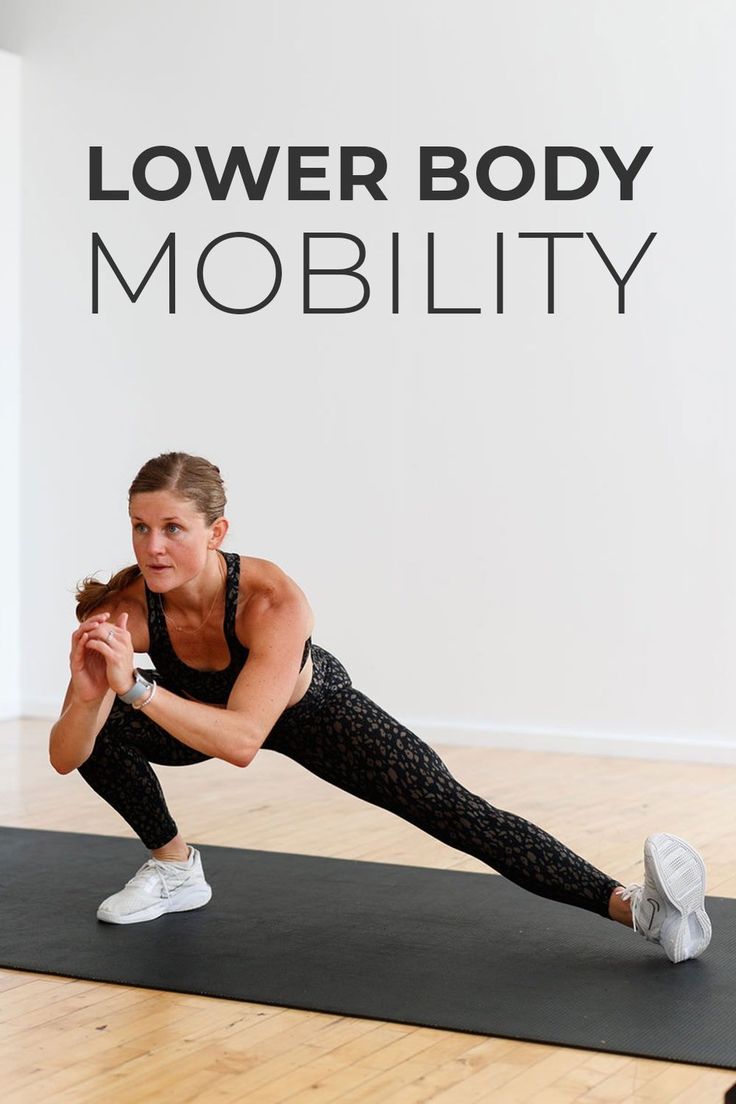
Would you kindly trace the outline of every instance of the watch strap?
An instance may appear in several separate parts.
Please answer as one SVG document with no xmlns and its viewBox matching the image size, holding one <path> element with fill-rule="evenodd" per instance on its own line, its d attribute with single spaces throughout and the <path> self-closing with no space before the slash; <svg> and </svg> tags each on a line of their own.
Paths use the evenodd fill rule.
<svg viewBox="0 0 736 1104">
<path fill-rule="evenodd" d="M 134 669 L 134 680 L 133 684 L 129 690 L 122 694 L 117 695 L 120 700 L 127 704 L 132 705 L 151 691 L 152 683 L 144 678 L 137 669 Z"/>
</svg>

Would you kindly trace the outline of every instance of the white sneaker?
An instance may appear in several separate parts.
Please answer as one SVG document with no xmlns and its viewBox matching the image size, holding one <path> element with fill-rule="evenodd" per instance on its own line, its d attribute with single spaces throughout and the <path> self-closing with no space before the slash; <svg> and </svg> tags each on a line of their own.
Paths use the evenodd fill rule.
<svg viewBox="0 0 736 1104">
<path fill-rule="evenodd" d="M 705 868 L 701 856 L 687 843 L 678 837 L 664 833 L 657 833 L 646 839 L 644 852 L 645 882 L 643 886 L 635 884 L 629 886 L 620 894 L 623 900 L 631 899 L 634 929 L 648 940 L 660 943 L 670 960 L 675 963 L 698 957 L 708 946 L 712 932 L 710 920 L 704 907 L 705 893 Z"/>
<path fill-rule="evenodd" d="M 124 924 L 148 921 L 168 912 L 186 911 L 202 907 L 211 899 L 212 891 L 204 877 L 200 853 L 194 848 L 190 848 L 189 859 L 185 862 L 177 862 L 149 859 L 126 884 L 122 890 L 104 900 L 97 910 L 97 919 L 109 923 Z"/>
</svg>

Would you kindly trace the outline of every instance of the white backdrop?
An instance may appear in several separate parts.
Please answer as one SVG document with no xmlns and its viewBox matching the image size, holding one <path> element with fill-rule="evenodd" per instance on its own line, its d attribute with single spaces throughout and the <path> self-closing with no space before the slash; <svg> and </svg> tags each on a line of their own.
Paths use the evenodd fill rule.
<svg viewBox="0 0 736 1104">
<path fill-rule="evenodd" d="M 0 573 L 5 581 L 0 630 L 0 718 L 17 716 L 21 708 L 19 639 L 20 635 L 20 595 L 17 581 L 20 569 L 20 303 L 20 63 L 18 57 L 0 50 L 0 229 L 0 382 L 2 393 L 0 404 L 0 469 L 3 475 L 2 498 L 2 538 L 0 542 Z"/>
<path fill-rule="evenodd" d="M 736 760 L 735 603 L 733 308 L 734 279 L 733 6 L 723 3 L 506 3 L 298 3 L 46 0 L 5 0 L 0 16 L 0 46 L 22 55 L 22 195 L 22 700 L 25 711 L 53 713 L 63 693 L 74 581 L 91 571 L 109 572 L 130 561 L 125 494 L 132 476 L 147 457 L 172 448 L 204 453 L 222 467 L 230 490 L 231 549 L 275 560 L 304 588 L 316 612 L 315 641 L 339 655 L 359 687 L 429 739 Z M 284 284 L 268 309 L 233 316 L 211 308 L 196 288 L 196 258 L 214 237 L 232 231 L 256 232 L 275 245 L 284 266 Z M 532 191 L 514 203 L 491 200 L 474 183 L 463 201 L 418 201 L 419 146 L 452 145 L 467 151 L 471 167 L 489 147 L 512 144 L 530 153 L 538 172 Z M 333 230 L 363 239 L 372 300 L 358 314 L 304 315 L 301 306 L 301 234 Z M 236 184 L 227 202 L 211 201 L 196 167 L 195 146 L 207 144 L 218 165 L 237 144 L 259 161 L 269 144 L 282 148 L 265 200 L 249 202 Z M 169 231 L 177 240 L 177 312 L 169 316 L 161 271 L 133 306 L 103 264 L 99 315 L 91 314 L 91 232 L 100 233 L 131 283 L 138 283 Z M 547 315 L 545 246 L 516 236 L 531 231 L 593 232 L 623 273 L 651 231 L 658 235 L 628 285 L 626 314 L 617 314 L 615 285 L 587 238 L 557 244 L 556 314 Z M 155 144 L 177 147 L 195 164 L 191 188 L 172 202 L 151 202 L 133 190 L 130 168 L 139 152 Z M 602 164 L 599 185 L 589 197 L 571 202 L 544 200 L 542 155 L 549 145 L 583 146 Z M 386 202 L 339 200 L 336 152 L 341 145 L 375 145 L 387 155 Z M 287 200 L 283 154 L 289 145 L 328 145 L 329 202 Z M 211 262 L 212 287 L 225 299 L 247 301 L 264 273 L 233 246 Z M 436 233 L 438 303 L 482 306 L 480 315 L 429 315 L 426 309 L 426 232 Z M 642 144 L 654 146 L 625 203 L 600 146 L 613 145 L 627 164 Z M 105 185 L 131 189 L 129 203 L 88 199 L 88 148 L 103 146 Z M 401 313 L 390 314 L 390 234 L 401 233 Z M 506 237 L 505 312 L 495 314 L 495 235 Z"/>
</svg>

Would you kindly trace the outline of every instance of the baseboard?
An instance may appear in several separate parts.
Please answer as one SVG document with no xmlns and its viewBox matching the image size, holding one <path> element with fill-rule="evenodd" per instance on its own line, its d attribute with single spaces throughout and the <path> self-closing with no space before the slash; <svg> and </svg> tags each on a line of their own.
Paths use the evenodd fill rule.
<svg viewBox="0 0 736 1104">
<path fill-rule="evenodd" d="M 661 736 L 530 729 L 497 728 L 460 722 L 453 724 L 422 719 L 413 721 L 402 718 L 404 724 L 432 746 L 450 745 L 538 751 L 588 755 L 736 765 L 736 739 L 715 739 L 705 734 L 701 737 L 695 735 Z M 23 714 L 23 718 L 53 721 L 59 716 L 60 703 L 43 699 L 27 700 Z"/>
<path fill-rule="evenodd" d="M 58 718 L 61 711 L 62 700 L 53 699 L 31 699 L 25 701 L 21 713 L 22 719 L 29 720 L 41 720 L 54 722 Z"/>
<path fill-rule="evenodd" d="M 415 723 L 407 722 L 407 726 L 432 745 L 477 746 L 502 749 L 523 750 L 670 761 L 713 763 L 736 765 L 736 739 L 716 739 L 706 734 L 667 736 L 640 734 L 626 734 L 526 729 L 496 728 L 489 726 L 462 724 L 451 725 L 418 719 Z"/>
</svg>

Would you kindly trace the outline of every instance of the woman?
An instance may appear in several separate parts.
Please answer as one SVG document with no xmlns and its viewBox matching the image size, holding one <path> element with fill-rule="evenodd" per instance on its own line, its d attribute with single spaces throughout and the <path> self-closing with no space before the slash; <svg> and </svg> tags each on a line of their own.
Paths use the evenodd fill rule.
<svg viewBox="0 0 736 1104">
<path fill-rule="evenodd" d="M 192 764 L 214 757 L 245 768 L 261 748 L 281 752 L 336 786 L 392 812 L 453 847 L 479 859 L 528 891 L 617 920 L 660 944 L 673 963 L 696 957 L 707 947 L 712 929 L 704 907 L 705 872 L 701 857 L 685 842 L 667 834 L 652 835 L 645 844 L 645 884 L 626 887 L 599 871 L 534 824 L 492 806 L 457 782 L 434 751 L 353 686 L 346 669 L 332 654 L 310 642 L 314 616 L 299 586 L 272 562 L 219 551 L 227 532 L 224 488 L 218 469 L 203 458 L 169 452 L 146 463 L 130 485 L 129 507 L 136 564 L 116 574 L 107 585 L 86 578 L 77 594 L 79 627 L 72 636 L 71 679 L 60 717 L 50 733 L 50 760 L 61 774 L 77 769 L 90 786 L 122 815 L 152 854 L 122 890 L 101 902 L 98 919 L 124 925 L 203 906 L 212 897 L 197 850 L 189 847 L 171 817 L 151 764 Z M 148 653 L 156 670 L 135 671 L 133 653 Z"/>
</svg>

